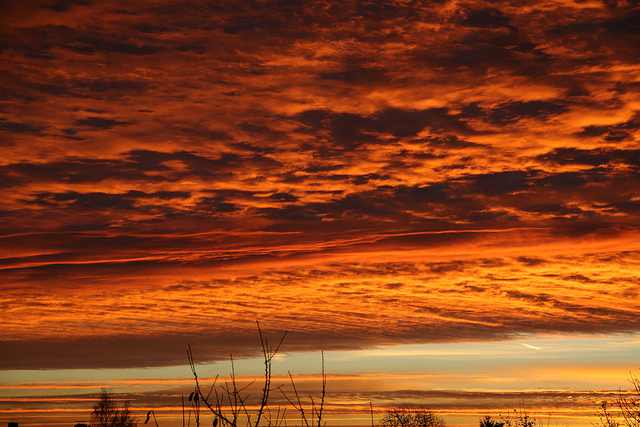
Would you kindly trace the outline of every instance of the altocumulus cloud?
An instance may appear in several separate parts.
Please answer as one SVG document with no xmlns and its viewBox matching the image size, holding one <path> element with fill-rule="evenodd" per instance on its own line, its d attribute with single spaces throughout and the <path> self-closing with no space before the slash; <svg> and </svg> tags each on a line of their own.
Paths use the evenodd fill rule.
<svg viewBox="0 0 640 427">
<path fill-rule="evenodd" d="M 638 330 L 637 278 L 640 170 L 637 71 L 640 41 L 637 5 L 625 1 L 581 3 L 547 0 L 524 7 L 478 1 L 405 3 L 269 2 L 129 2 L 41 1 L 6 6 L 1 27 L 0 158 L 0 267 L 3 271 L 0 342 L 12 350 L 0 356 L 0 367 L 139 366 L 180 363 L 184 342 L 197 343 L 211 360 L 228 353 L 249 354 L 254 344 L 253 319 L 269 319 L 273 329 L 292 329 L 291 349 L 358 348 L 382 343 L 498 339 L 534 332 L 613 332 Z M 89 354 L 64 351 L 71 345 L 82 346 Z"/>
</svg>

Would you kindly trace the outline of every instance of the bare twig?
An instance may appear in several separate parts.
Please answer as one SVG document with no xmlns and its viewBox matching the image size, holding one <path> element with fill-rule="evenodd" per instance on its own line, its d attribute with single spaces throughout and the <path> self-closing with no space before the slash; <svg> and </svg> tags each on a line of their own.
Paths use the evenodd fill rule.
<svg viewBox="0 0 640 427">
<path fill-rule="evenodd" d="M 237 427 L 240 422 L 240 418 L 244 416 L 246 420 L 245 424 L 249 427 L 259 427 L 265 418 L 270 427 L 273 421 L 268 403 L 272 386 L 272 361 L 277 354 L 286 337 L 286 331 L 282 336 L 277 346 L 273 348 L 263 333 L 259 322 L 256 322 L 264 361 L 264 378 L 255 419 L 247 407 L 247 399 L 243 392 L 255 383 L 252 381 L 242 388 L 238 385 L 233 357 L 230 358 L 231 368 L 230 380 L 218 387 L 217 383 L 218 377 L 217 375 L 206 396 L 204 395 L 197 372 L 191 347 L 187 345 L 187 354 L 195 385 L 194 395 L 199 399 L 194 400 L 196 412 L 196 427 L 199 427 L 199 412 L 200 404 L 205 405 L 214 416 L 214 423 L 220 422 L 224 427 Z M 283 414 L 281 419 L 279 410 L 275 422 L 286 422 Z"/>
<path fill-rule="evenodd" d="M 272 350 L 268 341 L 262 331 L 259 321 L 256 321 L 260 341 L 264 359 L 264 382 L 258 411 L 256 416 L 255 427 L 258 427 L 268 402 L 271 389 L 272 365 L 272 360 L 277 354 L 288 332 L 284 332 L 275 350 Z"/>
<path fill-rule="evenodd" d="M 288 397 L 284 392 L 282 393 L 285 398 L 300 414 L 303 422 L 306 427 L 311 427 L 306 416 L 305 410 L 301 400 L 291 373 L 288 373 L 290 380 L 291 384 L 296 400 L 295 402 Z"/>
<path fill-rule="evenodd" d="M 153 410 L 149 410 L 146 415 L 146 417 L 144 422 L 145 426 L 149 421 L 151 416 L 153 416 L 154 422 L 156 426 L 157 427 L 159 427 L 155 414 L 155 411 Z"/>
<path fill-rule="evenodd" d="M 322 366 L 321 371 L 322 369 L 322 388 L 320 404 L 318 414 L 317 427 L 321 427 L 322 420 L 325 401 L 326 391 L 326 379 L 325 366 L 324 351 L 322 351 L 321 354 Z"/>
<path fill-rule="evenodd" d="M 203 394 L 200 385 L 199 380 L 195 366 L 192 350 L 190 344 L 187 347 L 187 354 L 189 363 L 194 379 L 196 387 L 197 394 L 201 397 L 204 403 L 213 414 L 224 422 L 232 426 L 236 425 L 224 415 L 218 408 L 213 407 Z"/>
<path fill-rule="evenodd" d="M 290 398 L 281 388 L 281 393 L 291 406 L 298 412 L 305 427 L 322 427 L 326 397 L 326 374 L 325 367 L 324 352 L 321 352 L 322 361 L 321 376 L 322 386 L 319 404 L 316 404 L 316 401 L 313 396 L 309 395 L 311 414 L 310 412 L 310 418 L 301 399 L 291 372 L 288 373 L 293 394 L 295 399 Z"/>
<path fill-rule="evenodd" d="M 181 394 L 182 412 L 182 427 L 186 427 L 185 424 L 185 409 L 184 398 L 184 394 Z"/>
<path fill-rule="evenodd" d="M 371 401 L 370 402 L 370 409 L 371 423 L 371 427 L 375 427 L 374 420 L 374 414 L 373 405 Z"/>
</svg>

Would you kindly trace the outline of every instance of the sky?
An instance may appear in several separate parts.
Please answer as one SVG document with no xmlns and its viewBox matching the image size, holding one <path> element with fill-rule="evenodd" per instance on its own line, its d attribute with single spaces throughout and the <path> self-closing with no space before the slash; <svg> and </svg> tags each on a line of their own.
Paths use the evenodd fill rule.
<svg viewBox="0 0 640 427">
<path fill-rule="evenodd" d="M 308 1 L 42 1 L 0 1 L 0 280 L 0 396 L 54 396 L 61 384 L 82 379 L 70 393 L 94 393 L 110 381 L 189 378 L 184 347 L 189 343 L 206 370 L 223 369 L 230 354 L 246 362 L 247 375 L 256 374 L 257 319 L 269 337 L 288 330 L 281 363 L 290 362 L 301 375 L 318 373 L 318 352 L 326 351 L 330 375 L 365 375 L 349 393 L 450 390 L 458 393 L 544 390 L 594 391 L 624 387 L 630 371 L 639 367 L 640 300 L 640 8 L 637 1 Z M 11 401 L 0 404 L 0 422 L 11 417 L 5 413 L 18 404 Z"/>
</svg>

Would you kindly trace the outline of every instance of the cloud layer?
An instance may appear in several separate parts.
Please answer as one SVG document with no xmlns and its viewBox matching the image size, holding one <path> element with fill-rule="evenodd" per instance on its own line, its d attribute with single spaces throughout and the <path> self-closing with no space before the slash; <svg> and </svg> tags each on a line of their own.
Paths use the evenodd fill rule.
<svg viewBox="0 0 640 427">
<path fill-rule="evenodd" d="M 612 332 L 640 330 L 638 297 L 640 200 L 640 64 L 640 13 L 634 1 L 463 2 L 447 1 L 410 5 L 403 2 L 264 2 L 257 4 L 155 1 L 129 2 L 43 1 L 4 6 L 0 49 L 0 189 L 0 242 L 2 346 L 0 368 L 163 365 L 182 361 L 182 344 L 188 340 L 206 346 L 209 358 L 253 349 L 254 319 L 262 319 L 274 329 L 289 329 L 295 348 L 354 348 L 390 342 L 495 339 L 531 332 Z M 69 344 L 84 350 L 69 353 Z"/>
</svg>

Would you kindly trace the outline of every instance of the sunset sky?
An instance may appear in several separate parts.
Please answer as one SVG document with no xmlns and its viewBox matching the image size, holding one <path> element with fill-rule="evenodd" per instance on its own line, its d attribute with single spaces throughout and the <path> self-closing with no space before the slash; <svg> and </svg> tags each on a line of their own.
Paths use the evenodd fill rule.
<svg viewBox="0 0 640 427">
<path fill-rule="evenodd" d="M 59 0 L 0 2 L 0 320 L 0 421 L 51 423 L 69 411 L 89 408 L 101 387 L 127 394 L 135 407 L 178 405 L 176 391 L 190 388 L 185 346 L 191 344 L 206 376 L 226 372 L 229 353 L 238 358 L 244 375 L 260 375 L 256 319 L 270 337 L 289 331 L 273 373 L 283 376 L 290 369 L 316 390 L 321 350 L 325 350 L 330 391 L 344 412 L 356 413 L 372 400 L 384 404 L 415 404 L 447 411 L 449 423 L 477 425 L 477 413 L 458 419 L 454 413 L 471 408 L 511 408 L 526 400 L 534 406 L 592 413 L 601 393 L 626 387 L 629 373 L 640 367 L 640 8 L 637 1 L 289 1 Z"/>
</svg>

